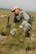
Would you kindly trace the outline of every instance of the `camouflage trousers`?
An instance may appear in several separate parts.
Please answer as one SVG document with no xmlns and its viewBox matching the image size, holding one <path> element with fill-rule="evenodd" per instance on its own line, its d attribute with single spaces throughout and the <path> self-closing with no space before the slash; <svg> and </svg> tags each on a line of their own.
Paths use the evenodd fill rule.
<svg viewBox="0 0 36 54">
<path fill-rule="evenodd" d="M 32 25 L 26 21 L 23 21 L 20 26 L 20 28 L 22 28 L 23 29 L 25 33 L 25 37 L 30 37 L 30 32 L 32 28 Z"/>
</svg>

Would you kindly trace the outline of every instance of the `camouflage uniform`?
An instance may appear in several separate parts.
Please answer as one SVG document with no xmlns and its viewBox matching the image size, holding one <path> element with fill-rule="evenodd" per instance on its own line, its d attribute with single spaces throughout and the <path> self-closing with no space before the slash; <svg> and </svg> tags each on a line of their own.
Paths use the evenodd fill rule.
<svg viewBox="0 0 36 54">
<path fill-rule="evenodd" d="M 30 20 L 28 19 L 31 19 L 27 13 L 26 12 L 22 12 L 22 10 L 17 16 L 15 13 L 14 20 L 15 25 L 17 23 L 19 23 L 20 26 L 19 27 L 25 31 L 25 37 L 29 37 L 30 35 L 29 31 L 30 31 L 32 27 L 30 23 L 29 22 Z"/>
</svg>

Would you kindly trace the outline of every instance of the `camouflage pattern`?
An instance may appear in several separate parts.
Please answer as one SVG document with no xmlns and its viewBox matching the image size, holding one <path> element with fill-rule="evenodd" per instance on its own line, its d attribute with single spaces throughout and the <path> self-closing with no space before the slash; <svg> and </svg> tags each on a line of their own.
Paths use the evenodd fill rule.
<svg viewBox="0 0 36 54">
<path fill-rule="evenodd" d="M 31 21 L 32 23 L 32 19 L 25 11 L 21 11 L 17 16 L 15 13 L 14 20 L 15 26 L 18 24 L 17 28 L 18 27 L 19 27 L 25 31 L 25 37 L 29 37 L 30 35 L 30 33 L 29 33 L 32 28 Z"/>
</svg>

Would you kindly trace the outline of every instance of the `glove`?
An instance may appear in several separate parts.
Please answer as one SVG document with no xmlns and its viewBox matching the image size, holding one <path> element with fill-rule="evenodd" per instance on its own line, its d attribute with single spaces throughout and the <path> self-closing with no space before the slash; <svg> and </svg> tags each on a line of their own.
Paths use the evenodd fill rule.
<svg viewBox="0 0 36 54">
<path fill-rule="evenodd" d="M 18 30 L 16 29 L 12 29 L 10 32 L 10 34 L 15 35 L 16 31 Z"/>
</svg>

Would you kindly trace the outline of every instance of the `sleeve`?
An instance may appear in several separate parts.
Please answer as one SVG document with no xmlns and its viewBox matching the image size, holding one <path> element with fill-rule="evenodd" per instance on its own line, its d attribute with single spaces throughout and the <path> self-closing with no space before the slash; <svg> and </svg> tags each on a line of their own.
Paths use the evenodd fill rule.
<svg viewBox="0 0 36 54">
<path fill-rule="evenodd" d="M 28 22 L 30 18 L 28 14 L 24 11 L 23 16 L 24 16 L 24 20 Z"/>
</svg>

